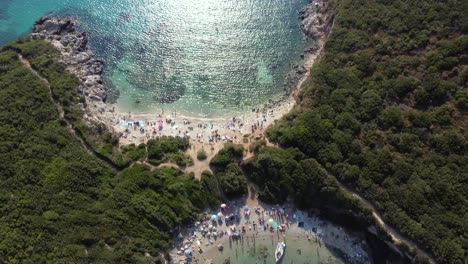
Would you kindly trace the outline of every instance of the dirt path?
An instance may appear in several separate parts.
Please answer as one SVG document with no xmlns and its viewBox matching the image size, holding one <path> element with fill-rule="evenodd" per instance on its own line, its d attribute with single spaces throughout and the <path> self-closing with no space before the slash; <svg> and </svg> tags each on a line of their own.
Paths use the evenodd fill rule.
<svg viewBox="0 0 468 264">
<path fill-rule="evenodd" d="M 405 244 L 410 247 L 416 250 L 419 254 L 423 255 L 429 259 L 432 263 L 436 263 L 434 259 L 431 254 L 426 251 L 422 249 L 415 243 L 401 234 L 401 233 L 392 227 L 385 223 L 380 214 L 375 208 L 373 204 L 361 196 L 361 195 L 347 187 L 338 181 L 339 187 L 349 194 L 358 199 L 365 204 L 372 210 L 372 214 L 375 219 L 383 228 L 390 236 L 395 244 Z"/>
<path fill-rule="evenodd" d="M 96 152 L 84 138 L 76 131 L 71 123 L 65 118 L 65 114 L 63 108 L 58 101 L 54 98 L 51 87 L 50 82 L 32 67 L 30 63 L 20 52 L 14 51 L 17 55 L 21 63 L 31 71 L 35 75 L 45 83 L 48 89 L 49 94 L 51 99 L 54 103 L 61 119 L 66 123 L 66 125 L 79 141 L 83 148 L 91 155 L 95 156 L 107 164 L 114 169 L 119 170 L 120 168 L 108 158 Z"/>
<path fill-rule="evenodd" d="M 415 249 L 419 254 L 424 256 L 428 258 L 432 263 L 436 263 L 434 259 L 431 254 L 426 251 L 422 249 L 415 243 L 403 235 L 398 231 L 392 227 L 387 224 L 382 218 L 380 214 L 375 208 L 372 203 L 365 199 L 361 195 L 347 187 L 341 183 L 337 180 L 339 187 L 347 193 L 352 196 L 358 199 L 366 205 L 372 210 L 372 214 L 374 218 L 390 236 L 395 244 L 405 244 L 411 248 Z M 253 184 L 249 182 L 249 187 L 248 192 L 250 197 L 249 201 L 253 201 L 255 197 L 255 192 L 251 191 L 255 189 Z M 278 146 L 267 141 L 267 146 L 272 147 L 280 147 Z M 333 177 L 331 174 L 329 177 Z"/>
<path fill-rule="evenodd" d="M 20 61 L 47 85 L 51 98 L 56 106 L 59 116 L 63 119 L 67 126 L 80 142 L 81 145 L 86 149 L 88 153 L 97 157 L 116 170 L 122 170 L 109 159 L 96 152 L 86 141 L 73 127 L 69 121 L 65 117 L 63 108 L 58 101 L 54 99 L 49 81 L 32 68 L 28 60 L 23 57 L 20 53 L 16 52 Z M 435 261 L 431 255 L 417 246 L 415 243 L 402 235 L 397 231 L 384 222 L 381 216 L 372 204 L 357 193 L 351 190 L 342 184 L 338 182 L 340 187 L 349 194 L 357 198 L 370 207 L 373 213 L 373 216 L 376 220 L 391 237 L 396 244 L 405 244 L 412 248 L 416 249 L 420 254 L 426 256 L 433 264 Z M 209 168 L 209 161 L 214 155 L 201 162 L 196 160 L 196 153 L 190 153 L 194 159 L 195 165 L 185 169 L 185 172 L 194 172 L 197 176 L 200 175 L 202 171 Z M 174 164 L 162 164 L 157 167 L 161 167 L 163 166 L 180 168 Z M 268 141 L 268 146 L 277 146 L 272 144 Z M 141 162 L 148 165 L 147 162 Z M 155 167 L 150 165 L 153 169 Z M 130 166 L 134 164 L 133 162 Z"/>
</svg>

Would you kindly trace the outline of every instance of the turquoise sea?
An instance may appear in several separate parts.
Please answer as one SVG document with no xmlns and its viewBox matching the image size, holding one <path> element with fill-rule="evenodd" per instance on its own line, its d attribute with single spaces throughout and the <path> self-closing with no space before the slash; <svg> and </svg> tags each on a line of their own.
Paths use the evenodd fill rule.
<svg viewBox="0 0 468 264">
<path fill-rule="evenodd" d="M 311 40 L 305 39 L 299 27 L 298 11 L 307 4 L 307 0 L 99 0 L 0 0 L 0 46 L 29 33 L 34 22 L 41 16 L 49 14 L 60 15 L 71 15 L 77 19 L 82 30 L 89 32 L 90 46 L 97 56 L 106 61 L 106 83 L 120 93 L 116 107 L 122 111 L 141 112 L 175 111 L 189 115 L 212 116 L 251 110 L 281 96 L 288 87 L 284 83 L 286 74 L 292 70 L 292 64 L 300 60 L 300 56 Z"/>
<path fill-rule="evenodd" d="M 248 238 L 241 242 L 233 242 L 230 246 L 226 245 L 227 249 L 214 257 L 214 263 L 222 263 L 228 258 L 231 264 L 271 264 L 275 263 L 275 252 L 278 242 L 283 241 L 286 243 L 286 247 L 283 258 L 278 262 L 281 264 L 341 264 L 345 263 L 340 254 L 334 250 L 325 245 L 306 240 L 305 238 L 293 238 L 287 239 L 274 235 L 255 238 Z"/>
</svg>

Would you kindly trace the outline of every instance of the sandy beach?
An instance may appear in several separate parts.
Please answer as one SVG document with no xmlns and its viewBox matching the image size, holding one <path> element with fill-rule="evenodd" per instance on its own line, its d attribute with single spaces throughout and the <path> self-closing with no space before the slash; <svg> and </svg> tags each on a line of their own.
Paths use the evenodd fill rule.
<svg viewBox="0 0 468 264">
<path fill-rule="evenodd" d="M 169 113 L 131 113 L 122 111 L 111 105 L 105 105 L 103 110 L 91 112 L 94 118 L 104 123 L 120 136 L 120 145 L 136 144 L 145 143 L 149 140 L 164 136 L 174 136 L 185 137 L 190 140 L 191 146 L 187 153 L 193 159 L 193 165 L 184 169 L 186 173 L 194 172 L 198 178 L 203 170 L 209 170 L 209 160 L 228 142 L 244 145 L 245 157 L 250 157 L 249 146 L 254 142 L 264 138 L 264 130 L 270 125 L 281 118 L 292 110 L 296 103 L 296 97 L 304 80 L 309 76 L 310 70 L 306 71 L 291 94 L 276 102 L 270 103 L 235 116 L 212 118 L 201 118 L 181 115 L 174 111 Z M 319 38 L 317 45 L 317 51 L 306 56 L 304 60 L 304 68 L 309 69 L 320 56 L 324 42 Z M 203 161 L 197 161 L 197 152 L 202 149 L 207 153 L 207 159 Z"/>
<path fill-rule="evenodd" d="M 315 45 L 316 49 L 312 52 L 305 54 L 302 66 L 307 69 L 289 95 L 284 95 L 280 100 L 259 106 L 238 115 L 213 118 L 204 118 L 180 115 L 175 111 L 163 113 L 136 113 L 126 112 L 112 105 L 106 105 L 106 109 L 97 113 L 99 120 L 104 122 L 115 130 L 116 132 L 121 134 L 121 145 L 145 143 L 149 139 L 164 135 L 169 136 L 174 136 L 189 137 L 192 143 L 197 147 L 203 147 L 203 145 L 210 145 L 216 148 L 217 143 L 231 142 L 239 144 L 247 143 L 244 138 L 253 140 L 262 136 L 264 129 L 291 111 L 295 107 L 297 94 L 300 90 L 303 83 L 310 75 L 310 69 L 315 62 L 320 58 L 325 44 L 325 37 L 317 39 Z M 212 135 L 219 135 L 218 139 Z"/>
<path fill-rule="evenodd" d="M 62 36 L 56 36 L 47 32 L 33 34 L 33 38 L 42 38 L 47 40 L 63 54 L 61 61 L 73 75 L 74 74 L 81 80 L 80 91 L 86 98 L 86 104 L 79 104 L 84 113 L 83 120 L 92 126 L 100 123 L 105 125 L 116 135 L 120 137 L 120 146 L 144 143 L 151 139 L 156 139 L 161 136 L 177 136 L 189 138 L 192 147 L 186 151 L 193 161 L 193 166 L 183 169 L 187 172 L 194 172 L 198 178 L 203 170 L 209 170 L 209 161 L 227 141 L 244 145 L 245 152 L 243 156 L 248 157 L 252 155 L 248 147 L 254 142 L 264 137 L 264 129 L 288 113 L 295 107 L 296 97 L 301 88 L 303 82 L 309 75 L 311 67 L 321 56 L 326 39 L 331 30 L 332 25 L 329 6 L 326 2 L 319 5 L 311 3 L 304 8 L 300 13 L 301 28 L 305 37 L 311 37 L 315 41 L 313 46 L 305 49 L 301 61 L 293 68 L 289 77 L 293 80 L 287 88 L 290 92 L 284 95 L 278 100 L 255 107 L 235 116 L 221 116 L 214 118 L 203 118 L 179 115 L 176 110 L 163 112 L 141 113 L 128 112 L 118 108 L 119 104 L 105 103 L 107 88 L 103 80 L 103 62 L 92 57 L 93 53 L 87 46 L 87 35 L 82 33 L 66 34 Z M 207 153 L 207 161 L 198 161 L 196 157 L 197 152 L 202 149 Z M 64 41 L 71 42 L 75 44 L 72 49 L 68 48 Z"/>
<path fill-rule="evenodd" d="M 357 236 L 316 216 L 307 214 L 297 209 L 289 203 L 279 206 L 273 206 L 259 203 L 256 198 L 244 198 L 226 203 L 226 208 L 207 212 L 204 220 L 180 230 L 180 235 L 175 240 L 175 247 L 170 254 L 173 263 L 274 263 L 274 250 L 279 241 L 285 241 L 287 249 L 282 263 L 370 263 L 369 257 L 365 249 L 369 247 Z M 216 221 L 210 220 L 216 215 Z"/>
</svg>

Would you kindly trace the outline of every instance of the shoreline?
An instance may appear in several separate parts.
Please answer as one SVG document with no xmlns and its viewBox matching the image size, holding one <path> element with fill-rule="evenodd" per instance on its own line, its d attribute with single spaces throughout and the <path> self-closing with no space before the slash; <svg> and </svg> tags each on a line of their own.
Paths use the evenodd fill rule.
<svg viewBox="0 0 468 264">
<path fill-rule="evenodd" d="M 321 56 L 325 42 L 332 28 L 333 18 L 330 5 L 324 1 L 313 1 L 306 5 L 299 13 L 300 27 L 305 37 L 314 39 L 314 45 L 304 50 L 302 64 L 293 66 L 294 70 L 285 78 L 285 83 L 290 86 L 289 93 L 272 102 L 238 115 L 205 118 L 180 115 L 175 112 L 164 116 L 159 113 L 130 113 L 119 110 L 117 105 L 105 103 L 109 91 L 103 79 L 104 62 L 94 58 L 93 54 L 88 45 L 88 37 L 86 33 L 77 31 L 74 22 L 69 17 L 59 18 L 42 17 L 35 23 L 31 39 L 44 39 L 60 51 L 62 57 L 59 61 L 73 74 L 77 76 L 80 82 L 79 93 L 85 97 L 85 103 L 80 103 L 79 107 L 83 112 L 83 121 L 90 126 L 105 125 L 111 133 L 119 137 L 119 146 L 133 144 L 138 145 L 152 139 L 157 139 L 162 136 L 184 137 L 190 139 L 190 148 L 185 152 L 193 160 L 193 165 L 182 169 L 187 173 L 193 172 L 198 179 L 204 170 L 210 171 L 209 161 L 228 142 L 244 145 L 244 156 L 248 158 L 253 155 L 251 144 L 261 139 L 265 139 L 264 130 L 292 111 L 296 104 L 296 98 L 304 81 L 309 77 L 311 67 Z M 197 153 L 202 150 L 207 153 L 207 159 L 202 161 L 197 160 Z"/>
<path fill-rule="evenodd" d="M 219 117 L 201 118 L 203 117 L 186 116 L 175 113 L 167 116 L 152 112 L 144 113 L 129 113 L 118 109 L 118 105 L 105 103 L 108 91 L 103 79 L 104 62 L 93 57 L 93 53 L 88 46 L 87 34 L 83 32 L 77 32 L 73 21 L 69 18 L 59 18 L 41 17 L 33 27 L 32 39 L 45 39 L 59 50 L 63 56 L 60 62 L 64 64 L 68 70 L 80 79 L 80 93 L 86 98 L 86 103 L 79 105 L 84 113 L 83 119 L 90 124 L 101 123 L 107 126 L 112 132 L 120 137 L 120 145 L 136 144 L 143 143 L 152 138 L 156 138 L 163 135 L 172 136 L 189 136 L 196 148 L 210 147 L 216 149 L 220 148 L 217 139 L 210 141 L 214 133 L 222 141 L 230 141 L 241 144 L 262 138 L 264 129 L 291 111 L 296 103 L 295 99 L 304 81 L 309 75 L 310 68 L 320 56 L 326 39 L 331 29 L 331 18 L 329 5 L 325 2 L 318 1 L 307 4 L 299 13 L 300 27 L 305 36 L 315 40 L 314 45 L 304 50 L 303 65 L 296 65 L 293 76 L 288 75 L 284 80 L 289 84 L 294 84 L 289 93 L 272 103 L 267 103 L 262 106 L 256 107 L 254 112 L 248 110 L 232 118 L 227 114 Z M 154 124 L 169 116 L 175 120 L 168 126 L 164 126 L 156 131 Z M 247 142 L 243 139 L 247 134 L 249 138 Z M 126 126 L 130 120 L 132 127 Z M 133 127 L 136 122 L 139 127 Z M 206 129 L 209 125 L 210 129 Z"/>
<path fill-rule="evenodd" d="M 286 203 L 280 206 L 269 205 L 261 203 L 255 198 L 241 198 L 229 202 L 227 209 L 223 210 L 213 210 L 205 212 L 206 216 L 202 221 L 193 223 L 180 230 L 181 237 L 175 238 L 174 247 L 169 254 L 171 260 L 167 263 L 221 263 L 228 259 L 232 263 L 245 263 L 272 260 L 274 249 L 278 241 L 286 241 L 286 258 L 297 260 L 320 258 L 340 263 L 371 263 L 370 257 L 367 252 L 368 246 L 366 242 L 354 232 L 350 232 L 315 215 L 309 215 L 297 209 L 290 203 Z M 225 224 L 224 217 L 238 214 L 239 218 L 236 223 Z M 272 219 L 279 224 L 284 224 L 284 228 L 273 229 L 268 219 Z M 222 221 L 210 222 L 210 215 L 217 215 L 222 214 Z M 192 257 L 187 257 L 184 253 L 187 249 L 193 252 Z M 245 206 L 249 207 L 249 215 L 244 216 Z M 239 236 L 235 236 L 236 232 L 232 230 L 239 230 Z M 211 226 L 216 227 L 210 231 Z"/>
<path fill-rule="evenodd" d="M 112 105 L 105 104 L 106 90 L 102 82 L 102 68 L 103 62 L 92 58 L 92 53 L 86 46 L 86 34 L 72 31 L 68 32 L 68 27 L 63 29 L 68 33 L 75 34 L 70 38 L 62 38 L 60 25 L 59 35 L 54 34 L 42 35 L 38 32 L 33 33 L 33 37 L 44 38 L 60 50 L 65 59 L 62 61 L 72 73 L 75 73 L 80 79 L 82 89 L 81 92 L 86 96 L 86 104 L 81 105 L 85 113 L 84 120 L 91 122 L 99 122 L 105 124 L 116 133 L 115 126 L 119 126 L 118 119 L 118 113 L 114 111 Z M 289 110 L 284 112 L 279 111 L 266 120 L 271 123 L 265 122 L 265 127 L 267 126 L 291 111 L 294 107 L 295 103 L 295 97 L 300 90 L 300 87 L 310 74 L 308 69 L 294 91 L 288 98 L 292 98 L 293 102 L 288 104 Z M 203 148 L 210 146 L 211 150 L 215 153 L 220 144 L 215 145 L 207 144 L 203 138 L 201 143 L 198 137 L 195 140 L 194 149 L 188 150 L 192 157 L 196 157 L 197 148 Z M 203 124 L 210 123 L 210 120 L 214 120 L 220 123 L 219 127 L 225 129 L 224 124 L 230 122 L 228 118 L 223 118 L 213 119 L 197 119 L 198 123 Z M 319 49 L 311 53 L 308 60 L 311 66 L 320 56 L 323 48 L 323 42 Z M 196 171 L 200 171 L 199 164 L 203 168 L 209 168 L 206 162 L 200 163 L 194 158 L 194 166 L 187 168 L 185 172 Z M 145 136 L 141 137 L 137 131 L 134 142 L 127 141 L 123 141 L 122 145 L 133 143 L 138 143 L 141 138 L 145 142 Z M 263 137 L 263 130 L 249 136 L 248 141 Z M 150 119 L 153 115 L 158 120 L 157 114 L 144 113 L 135 117 L 145 119 L 146 114 Z M 68 49 L 70 45 L 65 45 L 63 40 L 73 42 L 71 53 Z M 181 134 L 183 130 L 172 130 L 171 128 L 170 132 L 177 136 Z M 203 129 L 202 135 L 211 131 Z M 64 20 L 56 20 L 59 25 Z M 252 118 L 251 123 L 256 122 Z M 175 116 L 182 119 L 185 117 Z M 207 160 L 211 159 L 210 154 Z M 80 50 L 84 44 L 84 49 Z M 237 133 L 243 135 L 241 131 Z M 238 140 L 242 141 L 243 137 Z M 72 58 L 69 62 L 68 58 Z M 79 61 L 82 59 L 84 63 Z M 258 114 L 255 118 L 259 118 Z M 315 56 L 315 59 L 310 58 Z"/>
</svg>

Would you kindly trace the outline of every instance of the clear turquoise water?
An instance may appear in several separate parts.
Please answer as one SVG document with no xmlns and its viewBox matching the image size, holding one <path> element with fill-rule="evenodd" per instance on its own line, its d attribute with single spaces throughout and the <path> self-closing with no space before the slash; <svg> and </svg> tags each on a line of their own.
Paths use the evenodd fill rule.
<svg viewBox="0 0 468 264">
<path fill-rule="evenodd" d="M 233 242 L 230 248 L 227 244 L 225 252 L 220 253 L 213 259 L 215 263 L 223 263 L 226 258 L 230 260 L 232 264 L 270 264 L 275 263 L 275 250 L 279 241 L 283 241 L 287 244 L 283 257 L 279 263 L 282 264 L 341 264 L 345 263 L 334 251 L 324 245 L 320 245 L 302 238 L 294 238 L 286 239 L 273 235 L 261 237 L 254 240 L 252 238 L 246 239 L 242 242 Z"/>
<path fill-rule="evenodd" d="M 78 18 L 81 29 L 90 32 L 90 45 L 98 57 L 106 61 L 106 75 L 108 84 L 121 93 L 116 106 L 122 110 L 135 112 L 162 111 L 175 111 L 192 115 L 211 116 L 249 110 L 284 94 L 284 77 L 291 69 L 291 63 L 297 62 L 304 48 L 308 45 L 299 28 L 298 11 L 307 4 L 307 0 L 106 0 L 99 1 L 92 0 L 0 0 L 0 44 L 4 44 L 30 32 L 31 25 L 41 16 L 48 14 L 71 15 Z M 172 103 L 160 103 L 168 100 Z"/>
</svg>

